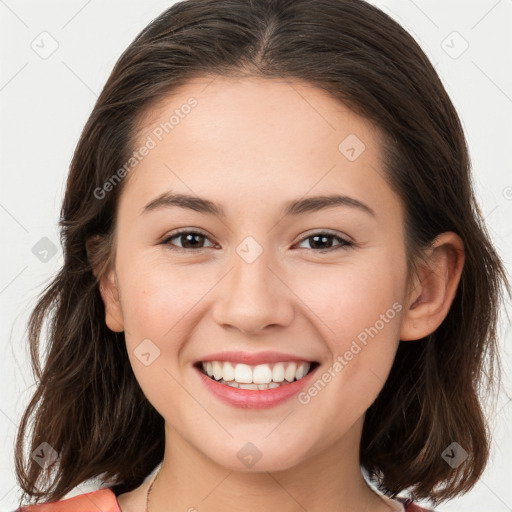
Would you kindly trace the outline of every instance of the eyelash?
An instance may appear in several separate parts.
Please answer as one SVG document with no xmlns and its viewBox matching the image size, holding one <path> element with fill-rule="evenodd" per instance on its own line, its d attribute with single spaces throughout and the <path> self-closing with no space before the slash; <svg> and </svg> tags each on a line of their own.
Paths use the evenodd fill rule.
<svg viewBox="0 0 512 512">
<path fill-rule="evenodd" d="M 297 243 L 301 243 L 311 238 L 318 236 L 324 236 L 338 239 L 341 243 L 337 246 L 322 250 L 314 249 L 307 249 L 316 252 L 317 252 L 322 254 L 345 248 L 345 249 L 353 247 L 354 243 L 347 240 L 334 233 L 327 231 L 320 231 L 303 238 Z M 171 240 L 181 235 L 190 234 L 199 235 L 208 238 L 207 235 L 197 230 L 182 229 L 165 238 L 161 243 L 163 245 L 167 245 L 170 250 L 180 252 L 201 252 L 208 247 L 202 247 L 198 249 L 192 249 L 179 247 L 169 243 Z"/>
</svg>

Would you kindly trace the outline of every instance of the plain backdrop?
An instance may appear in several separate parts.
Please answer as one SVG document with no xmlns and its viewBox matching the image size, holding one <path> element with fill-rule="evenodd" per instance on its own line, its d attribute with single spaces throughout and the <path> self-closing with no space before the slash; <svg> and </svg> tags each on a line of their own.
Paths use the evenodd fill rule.
<svg viewBox="0 0 512 512">
<path fill-rule="evenodd" d="M 2 380 L 0 398 L 1 451 L 0 462 L 0 511 L 13 511 L 19 494 L 14 475 L 14 442 L 20 417 L 34 389 L 34 378 L 30 370 L 25 328 L 28 316 L 38 294 L 63 263 L 57 225 L 67 172 L 74 148 L 95 101 L 120 54 L 148 23 L 174 2 L 168 0 L 122 1 L 76 0 L 56 1 L 0 0 L 1 66 L 0 70 L 1 152 L 0 222 L 2 238 L 0 282 L 1 342 L 4 356 L 0 360 Z M 512 179 L 510 151 L 512 143 L 512 75 L 510 71 L 512 52 L 512 0 L 435 1 L 405 0 L 374 0 L 375 4 L 402 24 L 420 44 L 435 66 L 463 122 L 473 165 L 475 189 L 492 238 L 510 273 L 512 249 Z M 500 328 L 504 367 L 504 385 L 490 423 L 494 437 L 491 460 L 484 475 L 471 492 L 435 509 L 444 512 L 503 512 L 512 510 L 512 430 L 510 326 L 505 321 Z M 82 485 L 71 494 L 83 493 L 89 487 Z M 41 258 L 41 246 L 49 251 Z"/>
</svg>

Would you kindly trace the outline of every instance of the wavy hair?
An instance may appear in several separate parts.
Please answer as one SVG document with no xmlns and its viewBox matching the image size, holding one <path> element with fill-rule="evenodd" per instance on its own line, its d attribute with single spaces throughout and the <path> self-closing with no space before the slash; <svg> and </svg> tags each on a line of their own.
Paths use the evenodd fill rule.
<svg viewBox="0 0 512 512">
<path fill-rule="evenodd" d="M 105 322 L 105 311 L 98 284 L 102 275 L 113 266 L 115 248 L 113 239 L 117 204 L 126 179 L 100 199 L 95 194 L 132 155 L 137 127 L 144 113 L 190 79 L 207 76 L 285 78 L 300 80 L 322 89 L 377 126 L 381 135 L 387 181 L 402 199 L 406 217 L 406 245 L 409 269 L 414 269 L 423 248 L 428 247 L 439 233 L 451 230 L 460 236 L 465 246 L 465 262 L 457 292 L 444 322 L 425 339 L 400 343 L 390 375 L 378 397 L 366 413 L 360 448 L 360 464 L 381 491 L 393 497 L 406 490 L 416 499 L 426 498 L 436 503 L 469 491 L 481 475 L 489 457 L 490 435 L 481 400 L 498 379 L 497 327 L 504 286 L 511 293 L 505 269 L 490 239 L 472 188 L 470 159 L 460 119 L 433 66 L 412 36 L 387 14 L 363 0 L 186 0 L 174 4 L 143 29 L 118 59 L 82 131 L 71 162 L 59 223 L 64 265 L 41 294 L 29 320 L 28 338 L 37 387 L 22 417 L 16 441 L 16 475 L 23 492 L 37 502 L 59 500 L 83 481 L 99 477 L 109 481 L 116 495 L 138 487 L 164 456 L 164 420 L 143 395 L 130 365 L 123 333 L 110 332 Z M 455 440 L 470 454 L 466 462 L 454 470 L 440 455 Z M 46 442 L 59 454 L 58 462 L 44 468 L 29 455 Z M 39 358 L 42 346 L 45 350 L 43 363 Z M 23 453 L 27 441 L 30 453 Z"/>
</svg>

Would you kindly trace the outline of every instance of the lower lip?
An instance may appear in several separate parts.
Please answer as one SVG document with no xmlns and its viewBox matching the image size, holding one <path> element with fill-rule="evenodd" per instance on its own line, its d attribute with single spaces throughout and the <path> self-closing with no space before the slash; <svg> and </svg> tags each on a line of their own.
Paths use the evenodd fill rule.
<svg viewBox="0 0 512 512">
<path fill-rule="evenodd" d="M 197 368 L 194 367 L 207 389 L 224 402 L 232 406 L 248 409 L 253 409 L 268 408 L 279 404 L 289 399 L 297 394 L 305 387 L 309 384 L 318 367 L 314 369 L 301 379 L 288 384 L 282 385 L 277 388 L 262 390 L 248 390 L 236 388 L 217 382 L 202 372 Z"/>
</svg>

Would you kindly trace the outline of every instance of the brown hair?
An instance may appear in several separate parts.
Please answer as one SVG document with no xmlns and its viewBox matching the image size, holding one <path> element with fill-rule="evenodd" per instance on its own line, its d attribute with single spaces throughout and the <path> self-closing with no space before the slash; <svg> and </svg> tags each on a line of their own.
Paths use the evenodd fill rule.
<svg viewBox="0 0 512 512">
<path fill-rule="evenodd" d="M 366 415 L 360 450 L 361 465 L 384 493 L 393 496 L 408 489 L 414 498 L 430 498 L 435 504 L 472 489 L 487 463 L 490 437 L 479 394 L 485 384 L 491 385 L 497 380 L 497 322 L 505 285 L 510 294 L 506 273 L 489 237 L 472 189 L 468 151 L 460 120 L 433 66 L 414 39 L 388 15 L 362 0 L 190 0 L 178 2 L 149 24 L 120 56 L 84 128 L 72 159 L 60 220 L 64 265 L 42 294 L 29 320 L 30 351 L 38 386 L 21 420 L 16 447 L 16 474 L 23 491 L 37 500 L 57 501 L 86 479 L 97 477 L 109 480 L 116 495 L 136 488 L 162 459 L 164 451 L 164 420 L 146 399 L 130 366 L 123 333 L 110 332 L 105 323 L 105 312 L 97 281 L 113 263 L 116 207 L 126 179 L 99 200 L 94 193 L 130 158 L 142 113 L 192 78 L 217 75 L 299 79 L 327 91 L 357 113 L 374 122 L 382 136 L 387 178 L 403 201 L 406 215 L 407 253 L 411 270 L 421 253 L 441 232 L 452 231 L 460 236 L 465 246 L 465 263 L 457 292 L 447 317 L 436 331 L 422 340 L 401 342 L 387 382 Z M 31 457 L 24 458 L 23 444 L 30 435 L 30 453 L 45 441 L 59 454 L 58 462 L 45 470 Z M 455 440 L 470 454 L 466 462 L 454 470 L 440 455 Z M 40 336 L 48 319 L 46 357 L 43 368 L 39 360 Z M 29 419 L 35 410 L 33 433 L 27 432 Z M 102 267 L 95 277 L 91 268 Z"/>
</svg>

